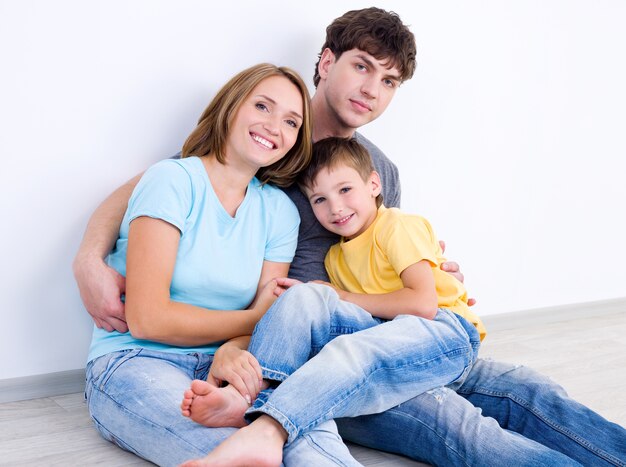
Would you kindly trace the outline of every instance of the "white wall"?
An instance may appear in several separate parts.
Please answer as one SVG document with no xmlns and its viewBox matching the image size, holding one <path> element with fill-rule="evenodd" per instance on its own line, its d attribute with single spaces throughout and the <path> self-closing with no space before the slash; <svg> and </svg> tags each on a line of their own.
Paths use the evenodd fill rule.
<svg viewBox="0 0 626 467">
<path fill-rule="evenodd" d="M 405 209 L 427 215 L 448 246 L 448 256 L 461 262 L 471 294 L 479 299 L 478 313 L 487 314 L 626 296 L 625 275 L 623 158 L 626 154 L 626 62 L 626 4 L 619 0 L 505 1 L 385 2 L 380 4 L 399 13 L 417 35 L 419 65 L 415 78 L 401 87 L 387 114 L 364 130 L 401 167 Z M 0 342 L 0 379 L 82 368 L 89 343 L 91 323 L 82 306 L 71 273 L 71 261 L 90 213 L 110 191 L 151 163 L 176 152 L 210 97 L 230 75 L 261 60 L 290 65 L 310 80 L 326 24 L 345 11 L 372 5 L 364 1 L 281 2 L 277 0 L 228 2 L 143 0 L 90 2 L 62 0 L 0 1 L 0 158 L 2 273 L 0 311 L 4 328 Z"/>
</svg>

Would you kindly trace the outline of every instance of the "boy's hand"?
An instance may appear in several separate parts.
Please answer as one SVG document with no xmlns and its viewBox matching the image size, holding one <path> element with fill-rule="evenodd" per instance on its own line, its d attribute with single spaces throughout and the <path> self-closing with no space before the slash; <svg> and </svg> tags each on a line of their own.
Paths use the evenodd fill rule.
<svg viewBox="0 0 626 467">
<path fill-rule="evenodd" d="M 464 275 L 460 271 L 460 266 L 455 262 L 449 261 L 441 264 L 441 269 L 445 272 L 450 274 L 462 283 L 464 282 Z M 471 306 L 475 305 L 476 301 L 474 298 L 469 298 L 467 304 Z M 445 242 L 440 240 L 439 243 L 443 252 L 445 252 Z"/>
</svg>

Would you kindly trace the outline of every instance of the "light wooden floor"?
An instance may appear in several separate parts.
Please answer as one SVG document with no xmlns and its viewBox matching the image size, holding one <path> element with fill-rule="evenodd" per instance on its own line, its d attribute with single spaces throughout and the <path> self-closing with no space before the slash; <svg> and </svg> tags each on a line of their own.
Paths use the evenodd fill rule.
<svg viewBox="0 0 626 467">
<path fill-rule="evenodd" d="M 550 324 L 532 325 L 512 330 L 491 331 L 481 350 L 481 357 L 521 363 L 539 370 L 564 386 L 571 396 L 595 410 L 610 420 L 626 427 L 626 309 L 625 312 Z M 0 466 L 49 466 L 53 465 L 74 466 L 102 465 L 111 466 L 152 465 L 101 439 L 92 425 L 81 393 L 69 395 L 0 404 Z M 425 465 L 399 457 L 351 445 L 351 450 L 359 461 L 368 466 L 420 466 Z"/>
</svg>

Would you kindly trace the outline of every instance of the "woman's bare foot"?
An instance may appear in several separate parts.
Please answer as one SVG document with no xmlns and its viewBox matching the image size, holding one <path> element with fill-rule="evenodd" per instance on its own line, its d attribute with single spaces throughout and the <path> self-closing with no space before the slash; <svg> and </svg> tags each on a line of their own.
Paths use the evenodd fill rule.
<svg viewBox="0 0 626 467">
<path fill-rule="evenodd" d="M 204 458 L 186 462 L 180 467 L 242 467 L 246 466 L 265 467 L 272 467 L 279 466 L 282 461 L 282 453 L 287 434 L 279 423 L 267 415 L 262 415 L 251 424 L 239 430 L 219 445 L 208 455 Z"/>
<path fill-rule="evenodd" d="M 249 405 L 242 395 L 232 386 L 227 386 L 223 388 L 218 388 L 205 381 L 199 380 L 192 381 L 190 389 L 186 390 L 181 405 L 181 411 L 183 415 L 190 418 L 197 423 L 201 424 L 208 427 L 245 427 L 247 424 L 243 416 Z"/>
</svg>

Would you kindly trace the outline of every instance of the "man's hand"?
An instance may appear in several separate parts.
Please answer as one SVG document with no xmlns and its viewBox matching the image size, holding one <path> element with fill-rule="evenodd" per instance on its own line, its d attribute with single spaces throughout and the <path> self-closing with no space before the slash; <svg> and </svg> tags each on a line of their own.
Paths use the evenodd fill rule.
<svg viewBox="0 0 626 467">
<path fill-rule="evenodd" d="M 251 353 L 236 346 L 225 343 L 216 352 L 206 381 L 217 387 L 221 386 L 222 382 L 227 382 L 234 386 L 237 390 L 246 400 L 250 404 L 255 400 L 260 390 L 263 378 L 261 368 L 257 360 Z"/>
<path fill-rule="evenodd" d="M 441 269 L 445 272 L 450 274 L 462 283 L 464 282 L 464 276 L 460 270 L 460 266 L 455 262 L 449 261 L 441 264 Z M 473 298 L 468 298 L 468 306 L 473 306 L 477 301 Z M 440 240 L 439 243 L 443 252 L 445 252 L 445 242 Z"/>
<path fill-rule="evenodd" d="M 122 333 L 128 332 L 128 327 L 126 323 L 124 304 L 121 300 L 121 296 L 125 291 L 125 278 L 112 268 L 105 264 L 101 257 L 90 260 L 81 260 L 77 258 L 73 264 L 74 275 L 78 285 L 82 301 L 97 327 L 104 329 L 109 332 L 115 330 Z"/>
</svg>

